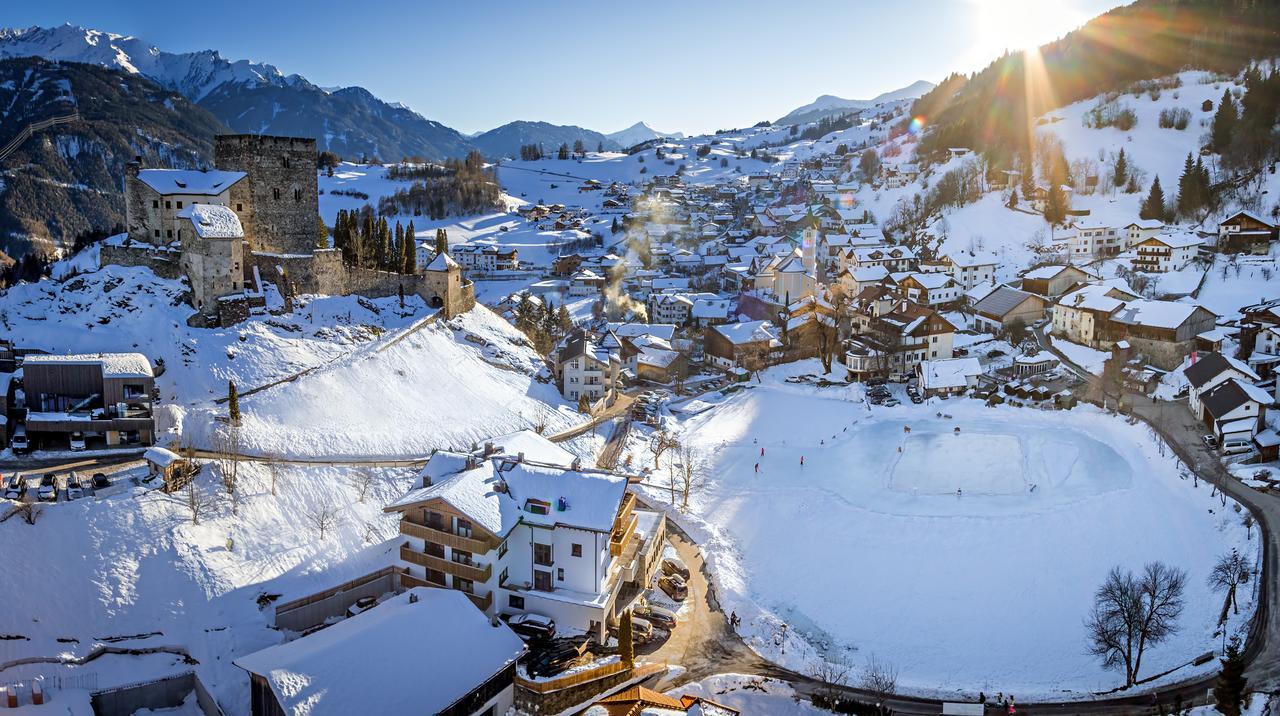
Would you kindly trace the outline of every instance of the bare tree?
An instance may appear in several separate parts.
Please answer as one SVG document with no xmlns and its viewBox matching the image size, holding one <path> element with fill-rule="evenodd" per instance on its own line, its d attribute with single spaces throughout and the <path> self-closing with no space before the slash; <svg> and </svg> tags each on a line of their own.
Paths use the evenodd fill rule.
<svg viewBox="0 0 1280 716">
<path fill-rule="evenodd" d="M 193 478 L 186 483 L 186 505 L 190 513 L 193 525 L 199 525 L 202 518 L 211 513 L 217 505 L 213 496 L 202 492 L 197 485 L 197 481 Z"/>
<path fill-rule="evenodd" d="M 812 664 L 807 671 L 807 675 L 815 681 L 818 685 L 814 695 L 822 700 L 817 705 L 822 708 L 831 709 L 842 699 L 843 690 L 847 687 L 850 673 L 850 667 L 846 665 L 832 662 L 820 658 Z"/>
<path fill-rule="evenodd" d="M 888 714 L 889 710 L 885 702 L 896 693 L 898 674 L 897 666 L 889 662 L 881 660 L 873 653 L 868 659 L 860 678 L 860 687 L 866 691 L 872 693 L 877 699 L 877 707 L 881 714 Z"/>
<path fill-rule="evenodd" d="M 238 470 L 241 457 L 241 440 L 240 429 L 233 425 L 227 425 L 216 432 L 213 439 L 215 458 L 218 465 L 224 492 L 231 506 L 232 515 L 238 514 L 238 491 L 239 475 Z"/>
<path fill-rule="evenodd" d="M 309 522 L 318 531 L 319 539 L 323 541 L 326 537 L 327 533 L 337 525 L 338 519 L 338 510 L 332 506 L 324 506 L 324 507 L 311 511 L 307 516 Z"/>
<path fill-rule="evenodd" d="M 284 476 L 284 470 L 285 466 L 283 460 L 277 455 L 268 454 L 264 460 L 268 473 L 271 495 L 278 496 L 278 485 Z"/>
<path fill-rule="evenodd" d="M 1225 610 L 1228 605 L 1238 615 L 1238 607 L 1236 597 L 1237 588 L 1240 584 L 1247 583 L 1251 569 L 1246 559 L 1234 549 L 1230 553 L 1222 556 L 1215 565 L 1208 578 L 1208 585 L 1216 592 L 1226 592 L 1226 599 L 1223 616 L 1225 619 Z"/>
<path fill-rule="evenodd" d="M 679 443 L 675 436 L 664 430 L 660 430 L 653 435 L 649 443 L 649 450 L 654 456 L 654 467 L 657 468 L 662 454 L 670 449 L 679 448 Z"/>
<path fill-rule="evenodd" d="M 1103 584 L 1097 590 L 1092 611 L 1085 621 L 1091 654 L 1101 657 L 1106 668 L 1124 667 L 1127 688 L 1137 683 L 1143 655 L 1147 647 L 1159 644 L 1177 631 L 1177 623 L 1184 606 L 1183 596 L 1186 580 L 1185 571 L 1157 562 L 1147 563 L 1139 576 L 1118 567 L 1112 568 Z"/>
<path fill-rule="evenodd" d="M 356 491 L 358 498 L 358 502 L 364 503 L 368 492 L 375 480 L 372 470 L 362 468 L 356 470 L 350 477 L 351 484 Z"/>
<path fill-rule="evenodd" d="M 691 494 L 701 488 L 705 481 L 707 472 L 706 461 L 701 451 L 687 443 L 676 448 L 677 460 L 675 477 L 681 496 L 681 510 L 687 510 L 689 506 L 689 499 Z"/>
</svg>

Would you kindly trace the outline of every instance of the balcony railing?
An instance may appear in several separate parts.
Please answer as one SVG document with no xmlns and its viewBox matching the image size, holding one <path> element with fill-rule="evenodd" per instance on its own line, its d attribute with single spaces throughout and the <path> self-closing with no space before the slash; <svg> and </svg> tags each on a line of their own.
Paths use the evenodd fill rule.
<svg viewBox="0 0 1280 716">
<path fill-rule="evenodd" d="M 409 574 L 402 574 L 400 578 L 401 586 L 406 589 L 410 589 L 415 587 L 448 588 L 444 585 L 431 582 Z M 493 596 L 492 592 L 486 592 L 482 594 L 463 592 L 477 607 L 483 611 L 487 611 L 493 602 Z"/>
<path fill-rule="evenodd" d="M 633 537 L 638 523 L 638 517 L 633 514 L 628 521 L 624 530 L 616 530 L 611 534 L 610 541 L 610 555 L 616 557 L 620 555 L 630 539 Z"/>
<path fill-rule="evenodd" d="M 414 550 L 410 544 L 404 542 L 400 549 L 400 560 L 449 574 L 476 582 L 487 582 L 492 573 L 492 565 L 479 563 L 467 564 L 438 557 Z"/>
<path fill-rule="evenodd" d="M 432 542 L 439 545 L 462 550 L 478 554 L 484 554 L 493 549 L 496 545 L 485 539 L 464 536 L 428 526 L 406 516 L 401 519 L 401 534 Z"/>
</svg>

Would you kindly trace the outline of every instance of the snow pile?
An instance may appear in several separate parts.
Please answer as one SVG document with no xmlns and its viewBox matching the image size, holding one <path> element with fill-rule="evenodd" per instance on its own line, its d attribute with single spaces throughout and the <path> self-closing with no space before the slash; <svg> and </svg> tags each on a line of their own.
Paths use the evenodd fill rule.
<svg viewBox="0 0 1280 716">
<path fill-rule="evenodd" d="M 707 456 L 709 484 L 692 498 L 690 514 L 676 516 L 702 544 L 723 608 L 743 618 L 742 635 L 765 657 L 802 672 L 821 658 L 857 665 L 872 654 L 899 667 L 901 688 L 943 695 L 959 690 L 1012 691 L 1022 698 L 1079 696 L 1115 685 L 1118 677 L 1086 653 L 1082 624 L 1095 591 L 1112 565 L 1134 570 L 1155 559 L 1188 570 L 1186 605 L 1179 634 L 1146 654 L 1145 674 L 1177 666 L 1221 643 L 1215 631 L 1223 595 L 1210 592 L 1205 580 L 1217 558 L 1235 547 L 1254 560 L 1259 544 L 1238 514 L 1184 474 L 1171 452 L 1141 425 L 1131 425 L 1090 408 L 1045 412 L 959 400 L 885 408 L 868 408 L 854 387 L 821 388 L 783 383 L 772 369 L 761 383 L 682 423 L 681 438 Z M 1233 635 L 1246 627 L 1254 597 L 1250 593 L 1227 627 Z M 633 457 L 642 464 L 653 461 L 638 442 Z M 659 488 L 652 497 L 664 505 L 668 496 Z"/>
</svg>

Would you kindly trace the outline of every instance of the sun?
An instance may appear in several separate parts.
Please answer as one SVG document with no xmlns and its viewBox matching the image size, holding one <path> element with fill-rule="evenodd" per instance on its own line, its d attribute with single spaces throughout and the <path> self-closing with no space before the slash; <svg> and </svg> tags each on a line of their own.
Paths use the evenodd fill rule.
<svg viewBox="0 0 1280 716">
<path fill-rule="evenodd" d="M 971 0 L 975 6 L 976 44 L 994 56 L 1006 50 L 1013 51 L 1031 50 L 1059 37 L 1083 23 L 1088 18 L 1069 0 Z"/>
</svg>

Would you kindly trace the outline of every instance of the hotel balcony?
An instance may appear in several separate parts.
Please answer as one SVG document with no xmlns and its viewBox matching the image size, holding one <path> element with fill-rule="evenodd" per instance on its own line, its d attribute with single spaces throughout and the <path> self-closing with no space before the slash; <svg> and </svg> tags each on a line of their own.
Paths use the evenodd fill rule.
<svg viewBox="0 0 1280 716">
<path fill-rule="evenodd" d="M 431 527 L 411 519 L 406 515 L 401 520 L 400 526 L 402 534 L 420 539 L 453 549 L 458 549 L 476 554 L 484 554 L 492 550 L 496 545 L 487 540 L 455 534 L 451 532 Z"/>
<path fill-rule="evenodd" d="M 492 564 L 474 562 L 467 564 L 438 557 L 414 550 L 409 544 L 401 544 L 400 557 L 402 561 L 449 574 L 476 582 L 487 582 L 492 574 Z"/>
</svg>

